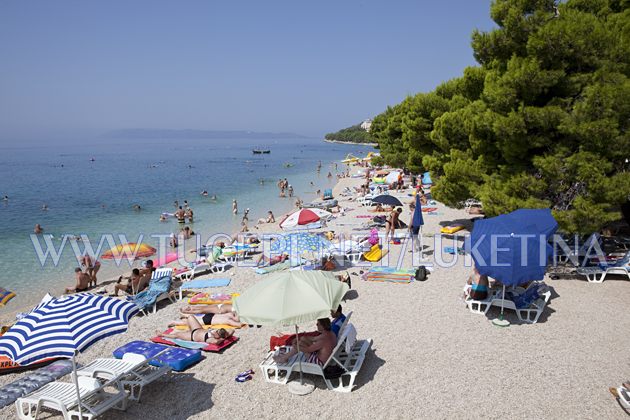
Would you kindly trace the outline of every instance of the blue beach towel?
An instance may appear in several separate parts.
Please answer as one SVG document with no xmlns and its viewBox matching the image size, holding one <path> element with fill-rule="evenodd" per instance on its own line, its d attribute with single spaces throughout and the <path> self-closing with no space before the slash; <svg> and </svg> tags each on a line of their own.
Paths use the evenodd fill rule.
<svg viewBox="0 0 630 420">
<path fill-rule="evenodd" d="M 199 279 L 186 282 L 182 283 L 181 289 L 197 289 L 215 287 L 219 287 L 228 286 L 232 280 L 228 278 L 214 278 L 212 279 Z"/>
<path fill-rule="evenodd" d="M 148 289 L 139 293 L 135 296 L 129 297 L 129 300 L 133 301 L 140 309 L 144 309 L 154 304 L 156 300 L 161 294 L 166 293 L 170 290 L 171 282 L 171 276 L 165 276 L 160 278 L 151 280 Z"/>
</svg>

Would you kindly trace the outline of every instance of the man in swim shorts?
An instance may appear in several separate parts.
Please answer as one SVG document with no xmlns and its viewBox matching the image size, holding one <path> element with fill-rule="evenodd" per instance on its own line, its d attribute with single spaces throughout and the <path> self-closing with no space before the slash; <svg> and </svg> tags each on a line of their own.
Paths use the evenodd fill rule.
<svg viewBox="0 0 630 420">
<path fill-rule="evenodd" d="M 70 287 L 66 288 L 64 293 L 83 292 L 88 290 L 91 281 L 91 277 L 87 274 L 82 271 L 78 266 L 75 270 L 75 274 L 76 284 L 74 287 Z"/>
<path fill-rule="evenodd" d="M 299 343 L 300 351 L 305 352 L 306 362 L 316 364 L 323 366 L 330 356 L 337 343 L 337 337 L 331 330 L 331 322 L 329 318 L 317 319 L 317 330 L 320 334 L 316 336 L 304 336 L 299 338 Z M 294 338 L 291 349 L 288 353 L 274 355 L 273 358 L 277 363 L 286 363 L 291 357 L 297 353 L 297 344 Z"/>
</svg>

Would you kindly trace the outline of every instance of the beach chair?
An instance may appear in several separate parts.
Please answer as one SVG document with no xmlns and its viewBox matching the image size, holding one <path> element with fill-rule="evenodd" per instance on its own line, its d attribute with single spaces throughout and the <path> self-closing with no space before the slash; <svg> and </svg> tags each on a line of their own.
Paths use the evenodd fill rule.
<svg viewBox="0 0 630 420">
<path fill-rule="evenodd" d="M 576 252 L 571 252 L 568 254 L 561 248 L 559 248 L 557 253 L 554 253 L 554 263 L 564 263 L 571 262 L 575 266 L 583 265 L 587 262 L 583 261 L 590 252 L 591 252 L 593 247 L 597 246 L 601 249 L 603 249 L 603 239 L 599 233 L 595 232 L 588 237 Z"/>
<path fill-rule="evenodd" d="M 589 283 L 602 283 L 608 274 L 626 275 L 630 280 L 630 250 L 619 260 L 616 263 L 608 265 L 602 265 L 595 267 L 578 267 L 576 270 L 577 273 L 586 277 Z"/>
<path fill-rule="evenodd" d="M 90 420 L 103 414 L 112 408 L 124 411 L 127 406 L 127 396 L 121 384 L 112 379 L 101 384 L 97 379 L 80 375 L 77 379 L 79 387 L 80 403 L 77 394 L 75 383 L 61 382 L 53 382 L 46 385 L 37 391 L 25 397 L 19 398 L 15 403 L 16 410 L 18 418 L 24 420 L 36 420 L 44 408 L 60 412 L 65 420 L 75 418 Z M 81 407 L 83 419 L 79 417 L 79 402 Z"/>
<path fill-rule="evenodd" d="M 270 351 L 263 361 L 259 365 L 262 371 L 264 377 L 267 382 L 279 384 L 286 384 L 293 370 L 293 365 L 298 362 L 299 358 L 304 355 L 301 353 L 297 354 L 285 363 L 277 363 L 273 358 L 273 357 L 279 349 L 275 349 L 274 351 Z M 352 314 L 350 311 L 346 316 L 346 318 L 342 324 L 339 331 L 337 344 L 336 348 L 342 346 L 342 334 L 348 324 Z M 288 345 L 286 349 L 291 348 Z"/>
<path fill-rule="evenodd" d="M 212 265 L 205 261 L 200 261 L 195 263 L 195 265 L 187 271 L 180 273 L 178 277 L 184 282 L 193 280 L 196 275 L 201 273 L 205 273 L 212 270 Z"/>
<path fill-rule="evenodd" d="M 619 403 L 625 411 L 630 411 L 630 391 L 624 387 L 620 387 L 616 388 L 612 388 L 610 389 L 613 394 L 617 399 Z"/>
<path fill-rule="evenodd" d="M 173 303 L 175 302 L 170 293 L 173 269 L 171 268 L 160 268 L 153 272 L 153 273 L 147 289 L 134 296 L 128 297 L 129 300 L 133 301 L 144 315 L 148 315 L 148 310 L 151 306 L 153 308 L 152 313 L 155 313 L 157 309 L 157 303 L 162 300 L 168 299 Z"/>
<path fill-rule="evenodd" d="M 507 298 L 502 299 L 498 293 L 495 296 L 492 301 L 492 306 L 502 307 L 505 309 L 510 309 L 515 311 L 518 318 L 521 322 L 533 324 L 537 322 L 551 296 L 551 290 L 545 290 L 544 292 L 540 293 L 538 298 L 534 300 L 531 304 L 524 306 L 519 306 L 512 300 Z M 540 287 L 540 284 L 536 284 L 535 286 L 526 290 L 525 293 L 528 293 Z"/>
<path fill-rule="evenodd" d="M 492 302 L 495 296 L 496 290 L 489 289 L 486 299 L 482 300 L 475 300 L 470 296 L 470 292 L 472 288 L 472 285 L 466 284 L 464 288 L 465 299 L 465 303 L 472 314 L 486 314 L 492 305 Z"/>
<path fill-rule="evenodd" d="M 129 393 L 128 398 L 134 401 L 140 402 L 143 387 L 153 382 L 159 378 L 170 373 L 172 370 L 169 366 L 165 364 L 159 367 L 150 365 L 151 362 L 158 360 L 159 356 L 166 352 L 166 349 L 161 352 L 148 359 L 144 355 L 133 353 L 125 353 L 121 359 L 109 358 L 99 358 L 77 371 L 78 376 L 82 376 L 109 380 L 118 382 Z"/>
</svg>

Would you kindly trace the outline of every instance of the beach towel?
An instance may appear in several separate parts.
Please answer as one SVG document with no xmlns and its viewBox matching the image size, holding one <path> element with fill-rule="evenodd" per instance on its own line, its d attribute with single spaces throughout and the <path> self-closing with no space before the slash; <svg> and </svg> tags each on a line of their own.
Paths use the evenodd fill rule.
<svg viewBox="0 0 630 420">
<path fill-rule="evenodd" d="M 270 336 L 270 351 L 274 351 L 278 347 L 282 347 L 290 345 L 294 339 L 296 335 L 294 334 L 287 334 L 289 335 L 275 336 Z M 316 336 L 321 333 L 315 331 L 309 332 L 299 333 L 298 337 L 311 336 Z"/>
<path fill-rule="evenodd" d="M 244 327 L 248 325 L 246 324 L 242 324 L 239 326 L 234 326 L 226 324 L 203 324 L 202 327 L 204 329 L 214 329 L 212 330 L 224 328 L 225 329 L 239 329 Z M 178 325 L 173 327 L 174 329 L 181 330 L 189 330 L 188 326 L 180 325 Z M 201 323 L 201 317 L 198 318 Z"/>
<path fill-rule="evenodd" d="M 157 336 L 150 339 L 155 343 L 168 345 L 173 346 L 188 348 L 180 345 L 176 342 L 185 343 L 186 346 L 195 346 L 200 343 L 203 346 L 201 347 L 195 348 L 195 350 L 199 350 L 207 352 L 220 352 L 233 344 L 238 341 L 238 337 L 232 336 L 224 340 L 220 345 L 214 344 L 208 344 L 194 342 L 185 340 L 174 339 Z M 169 329 L 164 332 L 169 334 L 173 329 Z"/>
<path fill-rule="evenodd" d="M 378 266 L 370 268 L 364 275 L 364 280 L 379 282 L 410 283 L 415 278 L 415 269 L 396 269 L 395 267 Z"/>
<path fill-rule="evenodd" d="M 266 274 L 272 272 L 279 271 L 287 269 L 291 267 L 291 264 L 289 260 L 285 260 L 284 262 L 278 263 L 271 266 L 258 268 L 254 271 L 258 274 Z"/>
<path fill-rule="evenodd" d="M 359 218 L 371 218 L 374 216 L 370 215 L 357 215 L 354 217 Z"/>
<path fill-rule="evenodd" d="M 422 212 L 433 212 L 437 210 L 437 207 L 423 207 L 422 210 Z"/>
<path fill-rule="evenodd" d="M 231 304 L 234 297 L 239 296 L 239 293 L 233 293 L 229 295 L 218 293 L 220 294 L 197 293 L 188 300 L 188 304 L 203 304 L 207 305 L 214 304 Z"/>
<path fill-rule="evenodd" d="M 189 281 L 182 283 L 180 289 L 184 290 L 189 289 L 200 289 L 214 287 L 221 287 L 228 286 L 232 280 L 228 278 L 214 278 L 212 279 L 198 279 Z"/>
<path fill-rule="evenodd" d="M 128 297 L 128 299 L 134 302 L 139 309 L 144 309 L 154 304 L 156 300 L 161 294 L 169 292 L 171 284 L 171 276 L 165 276 L 163 277 L 151 280 L 148 289 L 137 294 L 137 295 Z"/>
</svg>

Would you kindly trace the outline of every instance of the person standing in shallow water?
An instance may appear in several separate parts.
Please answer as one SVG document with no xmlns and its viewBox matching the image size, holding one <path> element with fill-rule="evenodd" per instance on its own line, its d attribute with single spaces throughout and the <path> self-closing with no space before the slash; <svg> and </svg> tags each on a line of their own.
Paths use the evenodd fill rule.
<svg viewBox="0 0 630 420">
<path fill-rule="evenodd" d="M 232 210 L 233 214 L 237 214 L 238 212 L 238 207 L 237 200 L 235 199 L 233 199 L 232 206 Z"/>
</svg>

